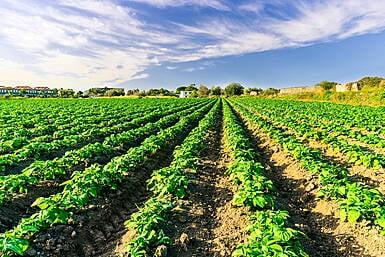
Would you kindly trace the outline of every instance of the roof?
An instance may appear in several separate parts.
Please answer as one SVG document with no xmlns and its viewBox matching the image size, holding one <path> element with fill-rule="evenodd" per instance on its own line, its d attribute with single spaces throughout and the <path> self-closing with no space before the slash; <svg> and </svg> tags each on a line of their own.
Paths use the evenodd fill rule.
<svg viewBox="0 0 385 257">
<path fill-rule="evenodd" d="M 27 86 L 17 86 L 15 87 L 14 88 L 14 89 L 25 90 L 33 89 L 31 87 Z"/>
</svg>

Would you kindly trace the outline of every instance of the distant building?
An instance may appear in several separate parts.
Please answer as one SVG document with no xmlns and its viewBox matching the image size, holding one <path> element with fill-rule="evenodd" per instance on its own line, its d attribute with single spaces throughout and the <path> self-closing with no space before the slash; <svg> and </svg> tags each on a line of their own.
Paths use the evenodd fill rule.
<svg viewBox="0 0 385 257">
<path fill-rule="evenodd" d="M 347 85 L 343 84 L 337 84 L 336 87 L 336 92 L 342 92 L 349 91 L 347 89 Z"/>
<path fill-rule="evenodd" d="M 192 91 L 180 91 L 180 93 L 179 97 L 181 98 L 185 98 L 189 97 L 192 93 Z"/>
<path fill-rule="evenodd" d="M 360 90 L 359 85 L 356 81 L 355 83 L 353 83 L 351 87 L 351 91 L 359 91 Z"/>
<path fill-rule="evenodd" d="M 336 92 L 340 92 L 355 91 L 359 91 L 360 89 L 359 85 L 356 81 L 355 83 L 339 84 L 336 85 Z"/>
<path fill-rule="evenodd" d="M 307 93 L 316 92 L 320 90 L 320 87 L 316 86 L 310 86 L 308 87 L 304 86 L 302 87 L 296 87 L 284 88 L 280 89 L 280 94 L 290 94 Z"/>
<path fill-rule="evenodd" d="M 13 87 L 5 86 L 0 86 L 0 96 L 10 95 L 21 96 L 34 96 L 32 97 L 41 96 L 55 96 L 56 93 L 55 90 L 51 89 L 47 87 L 40 87 L 20 86 Z"/>
</svg>

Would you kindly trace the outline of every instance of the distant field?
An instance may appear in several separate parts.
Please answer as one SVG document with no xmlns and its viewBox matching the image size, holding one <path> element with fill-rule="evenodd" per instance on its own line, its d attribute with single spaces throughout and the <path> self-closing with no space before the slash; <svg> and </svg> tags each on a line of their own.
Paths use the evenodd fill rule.
<svg viewBox="0 0 385 257">
<path fill-rule="evenodd" d="M 367 107 L 315 102 L 250 98 L 163 99 L 102 98 L 98 99 L 22 99 L 0 101 L 0 256 L 58 256 L 62 257 L 89 256 L 105 257 L 110 256 L 304 256 L 385 256 L 385 183 L 385 107 Z"/>
</svg>

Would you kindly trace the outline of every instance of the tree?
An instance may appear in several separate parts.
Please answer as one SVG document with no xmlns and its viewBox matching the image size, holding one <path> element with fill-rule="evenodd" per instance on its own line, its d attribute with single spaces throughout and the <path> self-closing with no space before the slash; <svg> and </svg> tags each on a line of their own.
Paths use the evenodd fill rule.
<svg viewBox="0 0 385 257">
<path fill-rule="evenodd" d="M 131 89 L 127 90 L 126 94 L 127 96 L 134 95 L 138 95 L 140 91 L 139 89 Z"/>
<path fill-rule="evenodd" d="M 124 89 L 120 88 L 112 88 L 105 91 L 104 96 L 112 97 L 115 96 L 124 96 L 125 94 Z"/>
<path fill-rule="evenodd" d="M 244 87 L 239 83 L 232 83 L 228 85 L 225 89 L 226 95 L 231 96 L 238 95 L 242 95 L 243 93 L 243 91 Z"/>
<path fill-rule="evenodd" d="M 74 97 L 77 98 L 81 97 L 79 98 L 83 97 L 83 92 L 82 91 L 78 91 L 75 95 Z"/>
<path fill-rule="evenodd" d="M 220 96 L 221 94 L 222 89 L 221 88 L 217 86 L 218 87 L 212 87 L 210 91 L 211 95 L 216 96 Z"/>
<path fill-rule="evenodd" d="M 185 91 L 198 91 L 198 87 L 197 89 L 196 84 L 191 84 L 185 88 Z"/>
<path fill-rule="evenodd" d="M 145 90 L 141 90 L 138 95 L 138 96 L 143 97 L 147 96 L 146 95 L 146 91 Z"/>
<path fill-rule="evenodd" d="M 208 87 L 204 86 L 205 85 L 200 85 L 198 91 L 199 98 L 200 97 L 207 97 L 209 95 L 209 91 Z"/>
<path fill-rule="evenodd" d="M 367 87 L 369 88 L 378 87 L 384 78 L 378 77 L 365 77 L 358 81 L 358 84 L 362 87 Z"/>
<path fill-rule="evenodd" d="M 187 97 L 192 98 L 197 98 L 198 96 L 198 91 L 192 91 L 192 93 Z"/>
<path fill-rule="evenodd" d="M 58 97 L 61 98 L 70 98 L 74 97 L 75 93 L 73 89 L 64 89 L 62 88 L 58 90 Z"/>
<path fill-rule="evenodd" d="M 176 90 L 176 93 L 180 93 L 180 91 L 186 91 L 186 87 L 184 86 L 180 86 L 182 87 L 178 87 Z"/>
<path fill-rule="evenodd" d="M 328 91 L 333 89 L 338 83 L 334 82 L 327 81 L 323 81 L 315 85 L 321 87 L 324 91 Z"/>
<path fill-rule="evenodd" d="M 264 90 L 262 94 L 267 96 L 276 95 L 278 94 L 280 90 L 278 89 L 273 88 L 269 88 L 265 90 Z"/>
</svg>

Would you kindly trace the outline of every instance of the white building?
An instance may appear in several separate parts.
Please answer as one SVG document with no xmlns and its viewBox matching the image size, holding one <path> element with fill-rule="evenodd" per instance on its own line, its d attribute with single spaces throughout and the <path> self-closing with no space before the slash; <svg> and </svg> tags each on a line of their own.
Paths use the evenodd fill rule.
<svg viewBox="0 0 385 257">
<path fill-rule="evenodd" d="M 358 91 L 360 90 L 359 86 L 357 82 L 356 82 L 352 84 L 347 83 L 349 84 L 340 84 L 336 85 L 336 92 L 340 92 L 353 91 Z"/>
<path fill-rule="evenodd" d="M 180 93 L 179 97 L 181 98 L 185 98 L 189 97 L 192 93 L 192 91 L 180 91 Z"/>
</svg>

